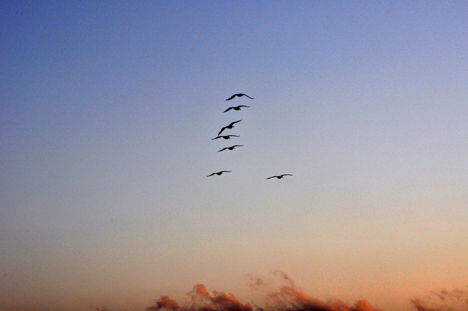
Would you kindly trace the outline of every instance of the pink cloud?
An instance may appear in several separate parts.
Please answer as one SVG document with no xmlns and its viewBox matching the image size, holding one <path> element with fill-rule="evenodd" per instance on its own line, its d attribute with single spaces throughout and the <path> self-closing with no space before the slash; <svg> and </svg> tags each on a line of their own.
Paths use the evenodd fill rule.
<svg viewBox="0 0 468 311">
<path fill-rule="evenodd" d="M 431 291 L 430 294 L 423 299 L 411 299 L 411 302 L 415 308 L 419 311 L 449 311 L 468 310 L 468 291 L 461 289 L 454 289 L 451 291 L 447 291 L 446 289 L 442 289 L 438 291 Z"/>
<path fill-rule="evenodd" d="M 282 271 L 276 271 L 275 274 L 280 278 L 283 283 L 279 288 L 268 292 L 266 298 L 266 308 L 255 306 L 258 311 L 382 311 L 378 308 L 372 306 L 369 302 L 364 299 L 358 300 L 353 304 L 349 304 L 337 299 L 325 301 L 316 298 L 312 298 L 296 287 L 295 283 L 287 274 Z M 247 302 L 245 303 L 240 302 L 233 294 L 228 294 L 214 290 L 211 295 L 203 284 L 197 284 L 187 295 L 190 299 L 190 303 L 186 306 L 181 306 L 167 296 L 162 297 L 154 303 L 156 304 L 146 309 L 149 311 L 154 311 L 162 309 L 186 311 L 253 311 L 251 304 Z M 261 278 L 249 275 L 251 283 L 250 286 L 256 288 L 266 286 L 267 283 Z"/>
</svg>

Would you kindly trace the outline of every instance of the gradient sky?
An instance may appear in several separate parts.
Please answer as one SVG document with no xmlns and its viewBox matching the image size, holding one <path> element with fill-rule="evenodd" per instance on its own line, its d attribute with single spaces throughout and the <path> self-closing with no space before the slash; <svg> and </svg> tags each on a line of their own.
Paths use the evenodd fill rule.
<svg viewBox="0 0 468 311">
<path fill-rule="evenodd" d="M 143 310 L 164 294 L 180 300 L 195 284 L 202 283 L 210 290 L 231 292 L 242 301 L 262 301 L 260 295 L 248 287 L 248 274 L 264 277 L 278 269 L 286 272 L 307 295 L 352 302 L 362 298 L 386 311 L 415 310 L 409 301 L 435 290 L 461 288 L 468 284 L 468 93 L 468 3 L 461 1 L 5 1 L 0 6 L 0 309 L 33 310 L 87 310 L 104 305 L 115 310 Z M 228 141 L 213 140 L 220 128 L 237 119 L 243 120 L 225 134 L 241 135 Z M 224 101 L 232 94 L 241 92 L 254 97 Z M 228 106 L 244 104 L 251 108 L 223 113 Z M 295 175 L 281 180 L 265 180 L 268 176 L 285 173 Z M 229 174 L 205 178 L 209 173 L 231 169 Z M 233 144 L 245 145 L 232 151 L 216 152 Z"/>
</svg>

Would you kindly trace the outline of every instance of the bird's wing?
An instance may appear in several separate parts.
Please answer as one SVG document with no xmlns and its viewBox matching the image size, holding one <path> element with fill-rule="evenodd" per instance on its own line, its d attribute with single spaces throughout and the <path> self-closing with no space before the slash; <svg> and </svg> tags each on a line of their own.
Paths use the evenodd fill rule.
<svg viewBox="0 0 468 311">
<path fill-rule="evenodd" d="M 218 135 L 218 136 L 212 139 L 213 140 L 221 138 L 222 137 Z"/>
<path fill-rule="evenodd" d="M 220 152 L 226 149 L 227 148 L 223 148 L 218 151 L 219 152 Z"/>
<path fill-rule="evenodd" d="M 251 106 L 242 105 L 238 106 L 241 107 L 251 108 L 249 107 Z"/>
<path fill-rule="evenodd" d="M 230 124 L 230 125 L 234 125 L 235 124 L 242 121 L 242 118 L 241 120 L 235 121 Z"/>
<path fill-rule="evenodd" d="M 278 177 L 276 176 L 270 176 L 272 177 L 268 177 L 267 180 L 273 178 Z"/>
<path fill-rule="evenodd" d="M 235 98 L 236 94 L 233 95 L 227 99 L 225 100 L 228 101 L 232 99 Z"/>
<path fill-rule="evenodd" d="M 230 107 L 223 112 L 224 113 L 232 109 L 234 107 Z"/>
<path fill-rule="evenodd" d="M 209 177 L 215 174 L 216 173 L 212 173 L 212 174 L 206 176 Z"/>
<path fill-rule="evenodd" d="M 227 127 L 223 127 L 218 134 L 218 136 L 224 131 Z"/>
<path fill-rule="evenodd" d="M 252 99 L 254 98 L 249 96 L 246 94 L 242 94 L 251 99 Z"/>
</svg>

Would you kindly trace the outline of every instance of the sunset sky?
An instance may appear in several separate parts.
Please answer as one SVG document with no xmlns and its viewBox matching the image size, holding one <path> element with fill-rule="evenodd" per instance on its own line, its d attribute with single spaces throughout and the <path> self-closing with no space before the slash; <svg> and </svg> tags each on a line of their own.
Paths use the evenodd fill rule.
<svg viewBox="0 0 468 311">
<path fill-rule="evenodd" d="M 58 311 L 93 310 L 101 305 L 113 310 L 143 311 L 163 295 L 182 303 L 196 284 L 203 284 L 208 292 L 232 293 L 240 301 L 261 306 L 269 295 L 249 285 L 254 277 L 271 285 L 287 273 L 289 287 L 321 302 L 336 298 L 350 305 L 362 299 L 385 311 L 416 311 L 413 299 L 422 299 L 441 290 L 467 290 L 468 279 L 468 3 L 463 1 L 4 1 L 0 2 L 0 310 Z M 240 135 L 229 140 L 213 139 L 222 127 L 235 120 L 243 120 L 222 133 Z M 225 101 L 234 93 L 245 93 L 255 99 L 243 97 Z M 229 106 L 246 105 L 251 107 L 223 113 Z M 269 176 L 288 173 L 294 176 L 265 180 Z M 219 170 L 233 171 L 219 176 L 205 177 Z M 235 144 L 244 147 L 218 152 L 222 148 Z"/>
</svg>

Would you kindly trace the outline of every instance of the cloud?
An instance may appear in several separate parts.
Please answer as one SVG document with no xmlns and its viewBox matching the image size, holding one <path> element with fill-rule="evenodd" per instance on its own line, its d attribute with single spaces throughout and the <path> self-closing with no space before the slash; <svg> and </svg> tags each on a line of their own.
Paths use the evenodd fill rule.
<svg viewBox="0 0 468 311">
<path fill-rule="evenodd" d="M 154 311 L 162 309 L 186 311 L 252 311 L 252 306 L 248 303 L 242 304 L 233 294 L 227 294 L 223 292 L 213 291 L 213 296 L 208 292 L 203 284 L 197 284 L 187 295 L 191 300 L 191 304 L 188 306 L 180 306 L 173 300 L 166 296 L 162 297 L 156 301 L 155 305 L 147 308 L 147 311 Z"/>
<path fill-rule="evenodd" d="M 250 274 L 246 276 L 250 279 L 250 283 L 249 286 L 254 289 L 256 290 L 260 287 L 266 286 L 266 284 L 262 278 L 258 277 L 254 277 L 254 276 Z"/>
<path fill-rule="evenodd" d="M 334 299 L 326 301 L 323 301 L 317 298 L 312 298 L 296 287 L 295 283 L 284 271 L 278 271 L 276 272 L 286 284 L 280 286 L 278 290 L 267 293 L 267 301 L 268 309 L 275 311 L 380 311 L 379 308 L 371 306 L 370 303 L 363 299 L 357 301 L 351 305 L 338 299 Z"/>
<path fill-rule="evenodd" d="M 431 291 L 430 294 L 423 299 L 411 299 L 411 302 L 415 308 L 419 311 L 449 311 L 468 310 L 468 291 L 461 289 L 454 289 L 451 291 L 447 291 L 446 289 L 442 289 L 438 291 Z"/>
<path fill-rule="evenodd" d="M 262 308 L 254 304 L 255 310 L 250 303 L 242 303 L 232 294 L 227 294 L 223 292 L 213 291 L 211 295 L 203 284 L 194 285 L 194 289 L 187 294 L 191 301 L 185 306 L 181 306 L 173 300 L 166 296 L 163 296 L 156 301 L 154 305 L 147 308 L 147 311 L 155 311 L 163 309 L 182 311 L 382 311 L 379 308 L 373 307 L 370 303 L 363 299 L 357 301 L 353 304 L 346 303 L 338 299 L 323 301 L 309 296 L 297 288 L 294 281 L 283 271 L 276 271 L 275 275 L 280 278 L 282 284 L 276 290 L 268 290 L 266 297 L 266 307 Z M 250 287 L 257 289 L 261 287 L 268 287 L 268 283 L 262 278 L 249 275 L 250 281 Z"/>
<path fill-rule="evenodd" d="M 167 296 L 164 296 L 162 297 L 156 301 L 156 305 L 151 307 L 147 308 L 148 311 L 158 310 L 160 309 L 177 310 L 180 308 L 178 304 Z"/>
<path fill-rule="evenodd" d="M 273 272 L 274 280 L 251 275 L 247 275 L 249 282 L 248 286 L 254 290 L 265 290 L 265 300 L 260 308 L 256 303 L 240 302 L 234 295 L 214 290 L 210 293 L 204 284 L 197 284 L 186 294 L 187 298 L 183 304 L 179 303 L 167 296 L 162 296 L 155 301 L 153 305 L 146 308 L 147 311 L 273 311 L 383 311 L 377 307 L 372 305 L 366 300 L 362 298 L 352 303 L 345 302 L 339 299 L 322 300 L 310 296 L 303 292 L 285 272 L 278 270 Z M 454 289 L 450 291 L 443 288 L 437 291 L 430 291 L 428 295 L 422 298 L 415 298 L 410 301 L 415 311 L 468 311 L 468 287 L 464 289 Z M 95 308 L 96 311 L 111 311 L 107 307 Z"/>
<path fill-rule="evenodd" d="M 383 311 L 377 307 L 371 305 L 366 299 L 360 299 L 351 304 L 338 299 L 323 300 L 309 296 L 296 286 L 295 282 L 284 272 L 279 270 L 273 272 L 276 282 L 264 278 L 251 275 L 247 275 L 249 282 L 249 287 L 255 290 L 266 289 L 264 307 L 260 307 L 255 303 L 242 303 L 232 294 L 228 294 L 214 290 L 211 294 L 202 283 L 195 285 L 191 291 L 187 293 L 188 303 L 181 305 L 167 296 L 163 296 L 155 302 L 153 306 L 148 307 L 146 311 L 158 311 L 162 309 L 174 311 Z M 468 311 L 468 286 L 467 289 L 460 289 L 432 291 L 426 297 L 411 299 L 412 306 L 418 311 Z"/>
</svg>

